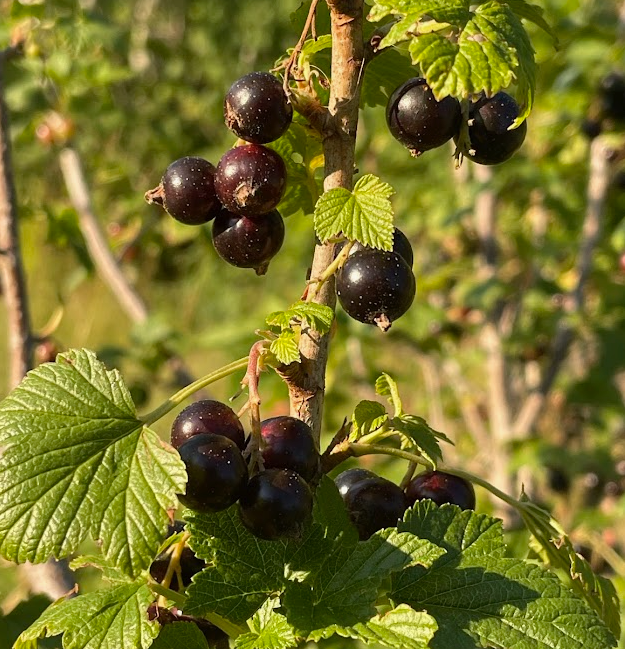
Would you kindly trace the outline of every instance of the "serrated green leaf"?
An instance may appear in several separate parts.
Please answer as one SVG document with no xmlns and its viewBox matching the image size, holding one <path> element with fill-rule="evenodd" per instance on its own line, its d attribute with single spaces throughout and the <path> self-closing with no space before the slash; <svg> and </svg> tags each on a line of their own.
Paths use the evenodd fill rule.
<svg viewBox="0 0 625 649">
<path fill-rule="evenodd" d="M 286 329 L 282 331 L 276 339 L 271 342 L 270 348 L 270 352 L 274 354 L 280 363 L 287 365 L 291 363 L 300 361 L 300 356 L 296 334 L 294 331 Z"/>
<path fill-rule="evenodd" d="M 131 397 L 118 372 L 107 370 L 90 350 L 72 350 L 58 356 L 56 362 L 43 365 L 30 372 L 22 382 L 0 405 L 0 440 L 9 445 L 0 459 L 0 554 L 15 562 L 42 562 L 53 556 L 64 557 L 74 551 L 88 533 L 102 544 L 104 556 L 117 567 L 133 577 L 147 567 L 167 529 L 167 510 L 176 506 L 176 493 L 184 491 L 185 477 L 184 466 L 173 449 L 164 446 L 155 433 L 144 427 L 136 417 Z"/>
<path fill-rule="evenodd" d="M 300 55 L 309 56 L 325 49 L 331 48 L 332 44 L 332 38 L 330 34 L 325 34 L 313 39 L 307 39 L 302 47 Z"/>
<path fill-rule="evenodd" d="M 558 41 L 557 36 L 551 27 L 544 18 L 544 12 L 543 8 L 537 5 L 526 2 L 526 0 L 505 0 L 505 2 L 516 15 L 523 19 L 528 20 L 538 26 L 550 36 L 552 37 L 557 46 Z"/>
<path fill-rule="evenodd" d="M 51 605 L 32 626 L 21 634 L 15 644 L 13 649 L 35 649 L 39 638 L 63 634 L 63 649 L 118 649 L 122 647 L 133 647 L 133 649 L 148 649 L 159 632 L 160 627 L 158 623 L 148 621 L 147 608 L 154 600 L 154 596 L 145 583 L 126 584 L 86 594 L 70 599 L 60 600 Z"/>
<path fill-rule="evenodd" d="M 435 545 L 413 535 L 399 533 L 394 529 L 387 529 L 376 533 L 370 539 L 355 546 L 339 545 L 326 556 L 321 568 L 301 583 L 288 583 L 282 601 L 287 613 L 287 619 L 297 630 L 305 634 L 334 625 L 351 626 L 370 619 L 375 615 L 374 605 L 382 580 L 391 573 L 413 564 L 430 565 L 445 551 Z"/>
<path fill-rule="evenodd" d="M 376 21 L 390 14 L 400 18 L 381 42 L 379 47 L 384 48 L 407 40 L 413 64 L 418 66 L 438 99 L 451 95 L 463 99 L 484 91 L 489 97 L 516 82 L 523 99 L 523 107 L 519 122 L 530 113 L 534 95 L 536 70 L 533 49 L 520 19 L 506 3 L 495 0 L 475 3 L 471 0 L 377 0 L 369 15 L 369 19 Z M 523 4 L 519 9 L 539 20 L 536 13 Z"/>
<path fill-rule="evenodd" d="M 308 640 L 318 641 L 333 634 L 355 639 L 368 644 L 372 643 L 391 649 L 422 649 L 427 648 L 438 627 L 437 623 L 431 616 L 424 612 L 418 612 L 406 605 L 400 605 L 394 609 L 376 616 L 364 623 L 360 623 L 352 627 L 333 626 L 312 634 Z"/>
<path fill-rule="evenodd" d="M 241 523 L 236 506 L 227 510 L 209 515 L 187 511 L 188 529 L 191 533 L 190 545 L 198 556 L 207 560 L 211 565 L 196 576 L 188 589 L 188 599 L 185 612 L 196 615 L 213 612 L 237 624 L 243 623 L 254 614 L 270 595 L 280 592 L 289 578 L 298 578 L 316 568 L 332 545 L 325 539 L 322 527 L 316 523 L 305 529 L 302 540 L 276 541 L 266 541 L 253 536 Z"/>
<path fill-rule="evenodd" d="M 319 189 L 314 175 L 316 169 L 323 166 L 323 155 L 322 144 L 318 136 L 309 129 L 300 124 L 293 123 L 285 134 L 275 141 L 266 145 L 280 154 L 284 161 L 287 169 L 287 185 L 283 196 L 277 208 L 284 218 L 299 214 L 307 215 L 312 214 L 319 193 Z"/>
<path fill-rule="evenodd" d="M 410 529 L 447 550 L 428 570 L 413 565 L 394 577 L 390 597 L 395 602 L 406 603 L 416 609 L 424 609 L 437 620 L 439 627 L 431 643 L 432 649 L 442 649 L 449 646 L 473 649 L 477 644 L 506 648 L 513 646 L 519 649 L 546 649 L 555 647 L 604 649 L 615 645 L 615 640 L 608 629 L 584 601 L 574 596 L 555 576 L 539 566 L 503 556 L 505 550 L 500 521 L 446 504 L 439 508 L 425 500 L 408 511 L 404 522 L 398 525 L 398 529 Z"/>
<path fill-rule="evenodd" d="M 353 427 L 350 436 L 350 441 L 356 441 L 361 437 L 379 428 L 388 419 L 388 415 L 383 404 L 375 401 L 362 400 L 355 408 L 352 418 Z"/>
<path fill-rule="evenodd" d="M 402 404 L 397 384 L 388 374 L 384 373 L 376 380 L 375 387 L 376 393 L 381 396 L 386 396 L 394 409 L 394 416 L 397 417 L 403 413 Z"/>
<path fill-rule="evenodd" d="M 170 624 L 163 626 L 157 638 L 152 645 L 152 649 L 180 649 L 182 646 L 185 649 L 208 649 L 209 646 L 204 635 L 197 625 L 192 622 L 177 621 L 175 624 Z"/>
<path fill-rule="evenodd" d="M 315 231 L 320 240 L 325 241 L 342 233 L 349 239 L 358 241 L 365 245 L 385 250 L 391 250 L 393 241 L 393 210 L 389 199 L 393 192 L 392 188 L 375 176 L 368 174 L 359 179 L 352 192 L 342 188 L 333 189 L 323 194 L 316 203 L 314 214 Z"/>
<path fill-rule="evenodd" d="M 92 567 L 96 568 L 102 572 L 102 576 L 107 580 L 111 582 L 118 582 L 127 583 L 132 580 L 129 576 L 119 569 L 107 562 L 105 558 L 100 555 L 81 555 L 73 559 L 69 564 L 70 570 L 77 570 L 86 567 Z"/>
<path fill-rule="evenodd" d="M 324 531 L 325 538 L 335 541 L 339 540 L 346 545 L 354 545 L 358 540 L 357 531 L 350 520 L 342 498 L 333 480 L 324 475 L 321 479 L 315 492 L 314 517 L 315 521 L 320 524 Z"/>
<path fill-rule="evenodd" d="M 292 327 L 294 322 L 306 322 L 310 328 L 321 333 L 327 333 L 330 329 L 334 316 L 333 310 L 327 306 L 300 300 L 289 307 L 288 309 L 271 313 L 266 319 L 267 324 L 271 326 L 277 326 L 283 329 L 288 329 Z"/>
<path fill-rule="evenodd" d="M 415 76 L 415 70 L 407 53 L 403 54 L 396 49 L 388 49 L 383 55 L 374 57 L 366 67 L 361 92 L 361 104 L 373 107 L 380 106 L 386 106 L 389 97 L 394 90 L 407 80 Z"/>
<path fill-rule="evenodd" d="M 278 604 L 278 600 L 268 600 L 248 623 L 251 631 L 236 638 L 235 649 L 287 649 L 298 646 L 298 639 L 295 635 L 294 630 L 283 615 L 277 613 L 275 609 Z"/>
<path fill-rule="evenodd" d="M 417 452 L 432 465 L 432 468 L 436 468 L 437 464 L 442 458 L 442 452 L 438 441 L 441 437 L 450 443 L 452 442 L 441 433 L 432 429 L 425 420 L 417 416 L 404 414 L 389 421 L 389 428 L 396 430 L 408 443 L 412 448 L 416 448 Z"/>
</svg>

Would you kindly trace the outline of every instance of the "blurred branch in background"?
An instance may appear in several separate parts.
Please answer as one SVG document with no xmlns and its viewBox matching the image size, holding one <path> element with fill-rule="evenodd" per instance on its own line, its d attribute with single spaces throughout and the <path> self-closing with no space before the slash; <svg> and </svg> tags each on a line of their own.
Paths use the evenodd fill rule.
<svg viewBox="0 0 625 649">
<path fill-rule="evenodd" d="M 2 290 L 6 305 L 10 367 L 9 374 L 9 386 L 13 388 L 19 384 L 26 372 L 32 368 L 32 349 L 33 337 L 31 329 L 26 283 L 21 256 L 18 225 L 17 202 L 12 169 L 9 117 L 4 97 L 4 67 L 7 60 L 19 54 L 20 42 L 0 52 L 0 274 Z M 49 561 L 39 565 L 22 565 L 21 571 L 33 593 L 42 593 L 54 600 L 71 590 L 74 586 L 73 576 L 65 561 L 58 562 Z"/>
</svg>

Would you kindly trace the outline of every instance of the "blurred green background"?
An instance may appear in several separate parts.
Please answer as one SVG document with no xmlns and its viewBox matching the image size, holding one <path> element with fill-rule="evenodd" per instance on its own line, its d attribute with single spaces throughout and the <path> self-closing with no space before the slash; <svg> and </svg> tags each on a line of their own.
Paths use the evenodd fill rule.
<svg viewBox="0 0 625 649">
<path fill-rule="evenodd" d="M 406 410 L 422 416 L 456 441 L 445 459 L 517 492 L 522 482 L 530 496 L 554 512 L 595 569 L 615 579 L 622 595 L 625 591 L 625 224 L 625 125 L 605 122 L 602 137 L 614 151 L 602 229 L 581 311 L 566 314 L 570 291 L 575 290 L 582 229 L 587 208 L 590 142 L 580 127 L 597 112 L 596 88 L 608 72 L 625 72 L 625 10 L 614 0 L 541 0 L 559 41 L 557 50 L 548 34 L 528 25 L 540 67 L 536 100 L 523 149 L 504 165 L 487 171 L 467 162 L 456 171 L 450 145 L 414 159 L 387 133 L 383 106 L 364 107 L 359 128 L 357 162 L 360 173 L 374 173 L 393 185 L 396 222 L 413 243 L 418 292 L 413 308 L 385 334 L 349 319 L 339 310 L 331 351 L 324 430 L 329 438 L 361 398 L 374 398 L 374 379 L 385 370 L 399 382 Z M 289 215 L 285 245 L 263 277 L 224 264 L 212 249 L 210 227 L 186 228 L 143 200 L 143 193 L 156 185 L 168 164 L 182 155 L 201 155 L 215 163 L 235 140 L 223 124 L 222 101 L 231 83 L 247 71 L 270 69 L 299 36 L 303 16 L 299 0 L 180 0 L 1 2 L 0 44 L 3 48 L 17 30 L 27 34 L 25 56 L 6 67 L 5 92 L 10 111 L 20 227 L 34 331 L 43 337 L 36 354 L 39 363 L 70 347 L 89 347 L 123 374 L 141 411 L 152 409 L 179 387 L 167 355 L 177 354 L 195 378 L 246 354 L 269 312 L 287 307 L 302 294 L 314 243 L 310 214 Z M 95 269 L 58 162 L 66 146 L 79 153 L 97 221 L 126 278 L 150 309 L 146 323 L 133 323 Z M 506 405 L 514 415 L 549 365 L 558 326 L 569 325 L 576 337 L 534 428 L 513 436 L 500 429 L 485 327 L 502 311 L 511 319 L 498 338 L 508 391 Z M 478 213 L 489 198 L 495 201 L 498 256 L 492 268 L 483 262 Z M 287 389 L 269 372 L 261 381 L 264 417 L 288 413 Z M 14 568 L 0 563 L 0 600 L 6 613 L 28 593 Z M 527 537 L 510 522 L 510 553 L 527 553 Z M 238 376 L 211 387 L 211 394 L 224 401 L 236 392 Z M 379 460 L 368 463 L 398 481 L 404 467 Z M 480 492 L 479 508 L 505 515 Z M 0 340 L 7 339 L 4 306 L 0 301 Z M 157 426 L 166 439 L 173 414 Z M 0 345 L 0 367 L 8 367 L 6 345 Z M 1 372 L 0 394 L 8 391 L 7 372 Z"/>
</svg>

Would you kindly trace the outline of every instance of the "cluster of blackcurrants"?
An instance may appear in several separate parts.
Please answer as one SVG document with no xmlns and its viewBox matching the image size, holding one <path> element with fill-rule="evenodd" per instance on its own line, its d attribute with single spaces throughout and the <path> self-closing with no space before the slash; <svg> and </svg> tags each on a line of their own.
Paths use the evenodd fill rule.
<svg viewBox="0 0 625 649">
<path fill-rule="evenodd" d="M 177 449 L 186 468 L 188 478 L 186 493 L 178 497 L 181 503 L 198 512 L 213 513 L 223 510 L 238 502 L 241 521 L 251 533 L 262 539 L 297 538 L 311 514 L 313 501 L 309 483 L 318 473 L 320 457 L 310 427 L 299 419 L 287 416 L 274 417 L 261 422 L 260 446 L 258 450 L 263 469 L 250 478 L 247 459 L 253 457 L 240 420 L 229 406 L 214 400 L 201 400 L 182 410 L 173 423 L 170 442 Z"/>
<path fill-rule="evenodd" d="M 605 130 L 609 130 L 618 127 L 622 128 L 625 121 L 625 76 L 617 72 L 611 72 L 600 81 L 596 97 L 588 112 L 586 119 L 582 122 L 581 131 L 590 139 L 597 137 Z"/>
<path fill-rule="evenodd" d="M 460 102 L 449 95 L 438 102 L 424 78 L 418 77 L 407 81 L 394 91 L 388 101 L 386 113 L 387 124 L 392 135 L 416 156 L 424 152 L 441 146 L 452 138 L 459 144 L 462 124 L 462 113 Z M 483 96 L 469 106 L 467 126 L 471 146 L 462 152 L 469 160 L 484 165 L 494 165 L 506 161 L 519 149 L 525 138 L 527 130 L 526 121 L 513 130 L 509 129 L 521 113 L 515 99 L 505 92 L 499 92 L 491 97 Z"/>
<path fill-rule="evenodd" d="M 200 225 L 213 220 L 212 237 L 215 249 L 224 260 L 237 267 L 254 268 L 258 274 L 264 274 L 270 261 L 283 245 L 285 231 L 283 219 L 276 208 L 285 192 L 287 179 L 286 167 L 279 153 L 262 145 L 279 138 L 288 128 L 292 120 L 293 110 L 280 82 L 275 76 L 264 72 L 253 72 L 237 80 L 231 87 L 224 100 L 224 113 L 226 124 L 245 144 L 229 150 L 221 158 L 217 166 L 202 158 L 189 156 L 178 159 L 168 166 L 158 187 L 145 194 L 147 202 L 161 204 L 170 215 L 180 222 L 190 225 Z"/>
<path fill-rule="evenodd" d="M 360 540 L 366 540 L 373 534 L 382 529 L 396 526 L 398 521 L 402 518 L 406 509 L 419 500 L 431 499 L 436 505 L 453 504 L 463 509 L 475 509 L 476 502 L 474 489 L 471 483 L 460 477 L 441 471 L 425 471 L 411 479 L 404 490 L 390 481 L 362 468 L 352 468 L 341 473 L 335 479 L 335 483 L 342 497 L 351 520 L 358 532 Z"/>
</svg>

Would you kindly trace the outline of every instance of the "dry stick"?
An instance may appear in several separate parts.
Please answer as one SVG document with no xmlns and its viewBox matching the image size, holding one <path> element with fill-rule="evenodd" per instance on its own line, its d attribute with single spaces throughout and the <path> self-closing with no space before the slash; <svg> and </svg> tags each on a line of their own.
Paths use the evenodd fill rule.
<svg viewBox="0 0 625 649">
<path fill-rule="evenodd" d="M 329 109 L 330 125 L 325 129 L 323 143 L 325 162 L 324 191 L 335 188 L 351 189 L 353 185 L 355 146 L 359 104 L 361 71 L 364 54 L 363 31 L 363 0 L 326 0 L 330 10 L 332 39 L 332 65 Z M 301 337 L 299 348 L 302 359 L 301 365 L 289 366 L 283 374 L 289 388 L 291 414 L 301 419 L 310 425 L 318 443 L 321 426 L 325 385 L 325 374 L 328 354 L 329 334 L 322 335 L 314 331 L 309 331 Z M 316 245 L 310 277 L 321 277 L 333 260 L 334 244 Z M 314 302 L 334 308 L 336 301 L 334 279 L 330 278 L 320 288 L 314 298 Z"/>
<path fill-rule="evenodd" d="M 22 264 L 17 220 L 17 200 L 13 178 L 8 110 L 4 98 L 4 64 L 9 57 L 17 53 L 17 48 L 10 48 L 0 53 L 0 280 L 6 304 L 9 344 L 9 384 L 12 389 L 18 385 L 26 373 L 32 366 L 32 336 L 27 296 L 26 283 Z M 34 565 L 27 564 L 20 567 L 32 592 L 45 594 L 54 600 L 73 589 L 74 579 L 65 562 L 50 561 L 44 564 Z"/>
<path fill-rule="evenodd" d="M 92 206 L 90 193 L 79 154 L 74 148 L 67 147 L 59 153 L 59 162 L 70 200 L 78 215 L 79 225 L 91 257 L 102 280 L 106 283 L 124 311 L 133 323 L 142 324 L 148 319 L 149 313 L 147 305 L 126 279 L 106 240 Z M 164 350 L 168 357 L 168 365 L 176 378 L 176 383 L 183 386 L 192 383 L 194 379 L 181 358 L 167 350 Z M 207 393 L 203 391 L 202 396 L 206 397 Z"/>
<path fill-rule="evenodd" d="M 601 138 L 596 138 L 591 144 L 589 178 L 587 188 L 587 206 L 582 230 L 577 267 L 577 283 L 564 302 L 568 312 L 559 323 L 552 347 L 551 360 L 538 389 L 527 397 L 512 425 L 512 433 L 514 437 L 531 434 L 544 405 L 565 360 L 574 337 L 574 330 L 566 321 L 571 314 L 581 314 L 584 307 L 584 290 L 592 269 L 593 253 L 601 235 L 606 198 L 610 181 L 610 150 Z"/>
</svg>

